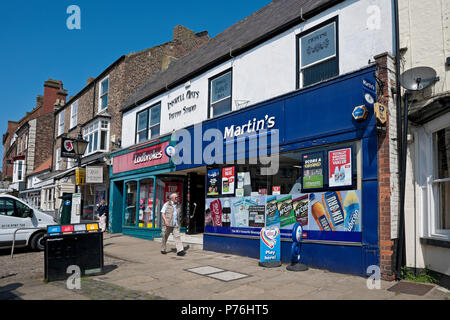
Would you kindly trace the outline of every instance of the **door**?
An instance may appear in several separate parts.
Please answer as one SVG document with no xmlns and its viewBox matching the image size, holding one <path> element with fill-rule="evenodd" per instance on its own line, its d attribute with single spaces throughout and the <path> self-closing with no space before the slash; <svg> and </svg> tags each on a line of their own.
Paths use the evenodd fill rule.
<svg viewBox="0 0 450 320">
<path fill-rule="evenodd" d="M 32 210 L 31 208 L 19 201 L 8 197 L 0 197 L 0 247 L 8 247 L 12 245 L 14 231 L 20 228 L 33 228 L 34 226 L 31 216 Z M 16 245 L 25 245 L 28 237 L 33 231 L 27 230 L 18 231 L 16 235 Z"/>
</svg>

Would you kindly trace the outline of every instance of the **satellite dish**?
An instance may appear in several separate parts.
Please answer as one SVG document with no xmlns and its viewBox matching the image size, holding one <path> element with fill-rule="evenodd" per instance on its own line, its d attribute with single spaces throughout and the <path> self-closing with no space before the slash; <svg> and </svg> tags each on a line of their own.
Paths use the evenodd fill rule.
<svg viewBox="0 0 450 320">
<path fill-rule="evenodd" d="M 436 75 L 436 71 L 432 68 L 428 67 L 418 67 L 407 70 L 403 73 L 400 78 L 400 82 L 403 87 L 408 90 L 413 91 L 417 91 L 422 90 L 432 85 L 435 81 L 439 80 Z"/>
</svg>

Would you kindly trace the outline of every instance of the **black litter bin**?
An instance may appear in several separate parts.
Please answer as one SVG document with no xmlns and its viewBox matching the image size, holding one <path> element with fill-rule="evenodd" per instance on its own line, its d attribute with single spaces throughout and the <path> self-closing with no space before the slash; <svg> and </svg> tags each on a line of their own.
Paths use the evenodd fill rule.
<svg viewBox="0 0 450 320">
<path fill-rule="evenodd" d="M 71 276 L 73 271 L 68 273 L 69 266 L 78 266 L 82 276 L 102 274 L 104 265 L 103 252 L 103 234 L 99 228 L 98 223 L 92 224 L 83 224 L 65 225 L 49 226 L 45 238 L 45 257 L 44 261 L 45 279 L 47 282 L 53 281 L 66 280 Z"/>
</svg>

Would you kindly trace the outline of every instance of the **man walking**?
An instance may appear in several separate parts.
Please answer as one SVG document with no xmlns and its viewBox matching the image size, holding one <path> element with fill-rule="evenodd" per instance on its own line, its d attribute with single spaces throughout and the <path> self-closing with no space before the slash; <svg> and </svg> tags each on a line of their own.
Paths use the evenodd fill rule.
<svg viewBox="0 0 450 320">
<path fill-rule="evenodd" d="M 166 255 L 166 243 L 170 233 L 172 233 L 176 243 L 177 255 L 180 256 L 184 256 L 185 254 L 184 248 L 181 240 L 180 231 L 181 217 L 182 211 L 181 206 L 178 202 L 178 196 L 176 193 L 172 193 L 169 197 L 169 201 L 165 203 L 161 211 L 162 216 L 163 220 L 162 232 L 161 253 Z"/>
</svg>

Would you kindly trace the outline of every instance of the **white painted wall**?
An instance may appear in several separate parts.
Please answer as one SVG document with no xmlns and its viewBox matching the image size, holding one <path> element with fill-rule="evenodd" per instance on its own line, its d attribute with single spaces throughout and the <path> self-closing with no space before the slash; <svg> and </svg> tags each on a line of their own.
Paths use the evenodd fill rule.
<svg viewBox="0 0 450 320">
<path fill-rule="evenodd" d="M 253 49 L 214 68 L 191 80 L 190 90 L 200 92 L 199 98 L 191 101 L 180 102 L 169 111 L 167 103 L 179 95 L 187 91 L 183 85 L 157 97 L 123 114 L 122 139 L 122 147 L 128 147 L 135 144 L 136 113 L 160 101 L 162 105 L 161 124 L 161 135 L 207 120 L 208 96 L 208 79 L 229 68 L 233 69 L 232 89 L 233 111 L 237 109 L 236 100 L 249 101 L 248 105 L 252 105 L 271 98 L 296 90 L 296 35 L 338 15 L 339 19 L 339 64 L 340 74 L 352 72 L 368 65 L 369 60 L 373 61 L 375 55 L 385 52 L 393 53 L 392 24 L 392 0 L 349 0 L 334 7 L 266 42 Z M 196 110 L 186 114 L 174 120 L 169 120 L 169 112 L 181 110 L 196 104 Z"/>
<path fill-rule="evenodd" d="M 435 212 L 432 196 L 433 192 L 429 181 L 433 176 L 433 153 L 431 133 L 443 123 L 450 124 L 450 113 L 440 118 L 419 127 L 412 126 L 411 131 L 414 136 L 414 142 L 408 146 L 407 175 L 405 201 L 405 226 L 407 267 L 427 268 L 450 276 L 450 250 L 445 248 L 420 244 L 420 238 L 424 237 L 450 241 L 450 238 L 435 233 L 433 229 Z M 426 1 L 404 0 L 399 0 L 400 22 L 400 47 L 404 50 L 402 68 L 402 72 L 414 67 L 427 66 L 435 69 L 440 80 L 430 88 L 414 96 L 417 105 L 424 105 L 432 101 L 436 97 L 450 94 L 450 68 L 445 66 L 446 58 L 450 56 L 450 2 L 445 0 L 430 0 Z"/>
</svg>

